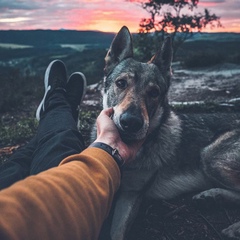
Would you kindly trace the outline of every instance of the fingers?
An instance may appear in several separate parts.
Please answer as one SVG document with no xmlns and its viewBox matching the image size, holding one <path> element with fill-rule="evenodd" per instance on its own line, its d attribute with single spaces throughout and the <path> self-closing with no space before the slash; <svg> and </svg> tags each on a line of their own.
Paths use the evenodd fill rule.
<svg viewBox="0 0 240 240">
<path fill-rule="evenodd" d="M 109 109 L 105 109 L 101 111 L 97 119 L 97 122 L 102 122 L 111 120 L 111 118 L 110 118 L 113 113 L 113 108 L 107 108 Z"/>
<path fill-rule="evenodd" d="M 99 124 L 103 125 L 107 120 L 107 123 L 110 119 L 111 121 L 110 117 L 113 113 L 113 108 L 107 108 L 109 109 L 105 109 L 101 111 L 97 119 L 97 125 L 99 129 Z"/>
<path fill-rule="evenodd" d="M 110 118 L 113 113 L 113 108 L 110 108 L 102 110 L 97 119 L 97 130 L 98 136 L 100 133 L 111 134 L 109 133 L 116 135 L 115 137 L 118 136 L 117 128 L 116 127 L 114 123 L 111 118 Z"/>
<path fill-rule="evenodd" d="M 102 116 L 106 115 L 104 116 L 112 117 L 110 116 L 114 113 L 113 108 L 109 108 L 102 110 L 100 114 L 100 117 L 102 114 Z"/>
</svg>

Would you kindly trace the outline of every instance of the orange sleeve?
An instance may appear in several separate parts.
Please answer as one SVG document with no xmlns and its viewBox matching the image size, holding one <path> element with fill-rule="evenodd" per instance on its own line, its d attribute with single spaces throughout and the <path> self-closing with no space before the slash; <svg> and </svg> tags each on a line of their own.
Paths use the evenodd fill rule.
<svg viewBox="0 0 240 240">
<path fill-rule="evenodd" d="M 33 239 L 40 239 L 49 240 L 56 239 L 61 240 L 72 239 L 84 240 L 91 239 L 97 239 L 103 222 L 109 212 L 114 194 L 118 188 L 120 183 L 120 172 L 118 166 L 109 154 L 102 150 L 97 148 L 88 148 L 80 154 L 73 155 L 63 160 L 59 166 L 48 170 L 37 175 L 29 177 L 16 183 L 7 189 L 0 191 L 0 239 L 9 239 L 13 240 L 18 239 L 28 240 Z"/>
</svg>

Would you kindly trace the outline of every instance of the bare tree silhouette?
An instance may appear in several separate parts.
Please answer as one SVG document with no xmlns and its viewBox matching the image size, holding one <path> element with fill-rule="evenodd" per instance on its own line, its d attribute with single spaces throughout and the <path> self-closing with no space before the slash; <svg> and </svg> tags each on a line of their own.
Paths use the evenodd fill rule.
<svg viewBox="0 0 240 240">
<path fill-rule="evenodd" d="M 214 14 L 211 14 L 209 10 L 205 8 L 204 12 L 198 12 L 196 11 L 199 1 L 200 0 L 149 0 L 145 1 L 137 0 L 127 0 L 133 2 L 138 2 L 141 7 L 149 13 L 149 18 L 145 18 L 141 19 L 139 26 L 140 26 L 139 33 L 141 36 L 141 38 L 146 38 L 145 34 L 154 32 L 156 37 L 161 40 L 165 39 L 165 35 L 171 34 L 173 42 L 174 54 L 175 55 L 179 47 L 188 39 L 192 37 L 194 33 L 199 32 L 205 29 L 209 26 L 210 28 L 221 27 L 220 17 Z"/>
</svg>

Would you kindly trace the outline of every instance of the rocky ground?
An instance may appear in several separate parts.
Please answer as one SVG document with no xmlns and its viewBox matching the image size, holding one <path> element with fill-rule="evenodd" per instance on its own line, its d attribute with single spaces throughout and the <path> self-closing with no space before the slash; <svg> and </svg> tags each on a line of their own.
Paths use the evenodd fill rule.
<svg viewBox="0 0 240 240">
<path fill-rule="evenodd" d="M 238 98 L 240 95 L 240 66 L 233 64 L 228 64 L 228 63 L 217 65 L 213 67 L 195 70 L 189 70 L 181 69 L 177 63 L 174 65 L 172 85 L 169 93 L 170 101 L 177 102 L 192 102 L 196 101 L 211 102 L 221 103 L 222 102 L 226 102 L 232 99 Z"/>
<path fill-rule="evenodd" d="M 170 201 L 144 200 L 137 218 L 128 236 L 128 240 L 188 240 L 192 239 L 197 240 L 207 239 L 212 240 L 216 240 L 223 239 L 221 235 L 221 230 L 233 223 L 240 220 L 240 209 L 232 206 L 226 207 L 212 205 L 208 208 L 198 208 L 191 199 L 194 193 L 179 197 Z M 207 69 L 200 69 L 193 71 L 184 70 L 180 68 L 178 64 L 174 64 L 174 75 L 169 94 L 170 103 L 179 111 L 208 111 L 210 106 L 212 112 L 215 109 L 223 111 L 238 111 L 240 95 L 240 66 L 229 64 L 224 64 Z M 83 102 L 83 108 L 87 113 L 80 116 L 84 123 L 81 128 L 85 137 L 89 137 L 89 127 L 97 113 L 101 107 L 101 100 L 99 91 L 89 89 Z M 20 110 L 1 116 L 1 120 L 6 119 L 10 121 L 17 118 L 20 114 L 32 114 L 32 109 L 35 109 L 38 103 L 33 101 L 30 110 Z M 20 144 L 25 144 L 21 142 L 12 146 L 1 146 L 0 151 L 0 156 L 4 156 L 5 160 Z"/>
</svg>

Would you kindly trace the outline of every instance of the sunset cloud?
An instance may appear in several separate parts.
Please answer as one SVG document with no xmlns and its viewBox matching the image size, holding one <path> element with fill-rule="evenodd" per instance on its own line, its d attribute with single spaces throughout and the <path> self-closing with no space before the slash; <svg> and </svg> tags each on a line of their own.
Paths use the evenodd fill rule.
<svg viewBox="0 0 240 240">
<path fill-rule="evenodd" d="M 211 13 L 215 13 L 216 15 L 220 17 L 221 22 L 223 26 L 223 28 L 214 29 L 217 31 L 226 32 L 224 31 L 233 32 L 240 32 L 240 14 L 239 16 L 240 8 L 240 4 L 236 2 L 238 1 L 226 0 L 200 0 L 199 6 L 198 8 L 199 10 L 203 10 L 205 8 L 209 9 Z"/>
<path fill-rule="evenodd" d="M 94 30 L 117 32 L 123 25 L 127 25 L 133 32 L 138 30 L 139 23 L 141 18 L 148 17 L 148 13 L 141 8 L 138 3 L 132 3 L 125 0 L 73 0 L 69 1 L 65 0 L 10 0 L 0 0 L 0 7 L 1 16 L 0 23 L 0 29 L 59 29 Z M 227 0 L 200 0 L 198 11 L 208 8 L 210 12 L 220 16 L 222 22 L 225 27 L 224 31 L 228 31 L 230 29 L 240 32 L 240 19 L 239 17 L 240 5 L 237 1 Z"/>
</svg>

